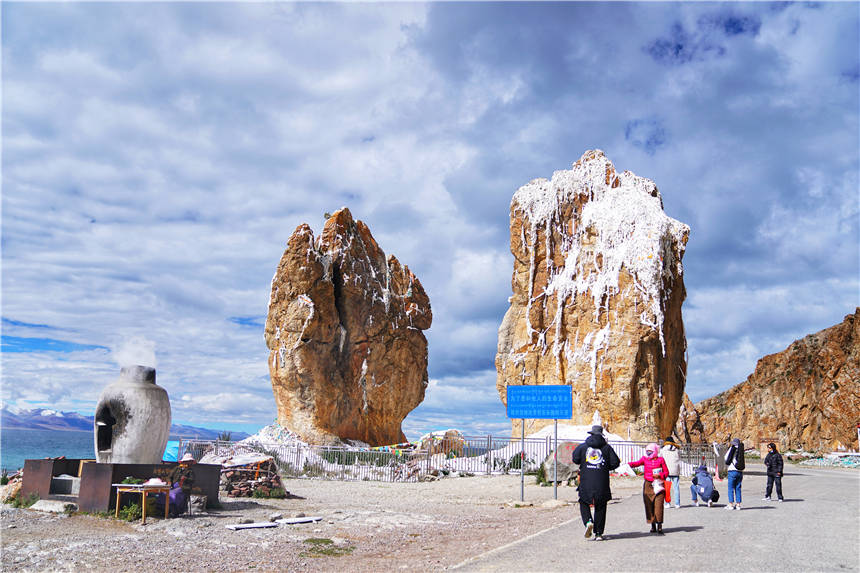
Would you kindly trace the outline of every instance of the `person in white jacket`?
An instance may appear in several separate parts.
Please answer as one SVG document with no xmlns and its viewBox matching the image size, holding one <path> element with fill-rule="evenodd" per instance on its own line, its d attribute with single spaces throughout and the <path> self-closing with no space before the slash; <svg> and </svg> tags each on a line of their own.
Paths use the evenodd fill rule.
<svg viewBox="0 0 860 573">
<path fill-rule="evenodd" d="M 679 485 L 680 469 L 680 459 L 679 448 L 670 435 L 664 441 L 661 450 L 661 455 L 664 459 L 668 468 L 669 474 L 667 480 L 671 485 L 671 498 L 674 502 L 674 508 L 681 508 L 680 499 L 680 489 Z M 666 508 L 671 507 L 671 503 L 665 503 Z"/>
</svg>

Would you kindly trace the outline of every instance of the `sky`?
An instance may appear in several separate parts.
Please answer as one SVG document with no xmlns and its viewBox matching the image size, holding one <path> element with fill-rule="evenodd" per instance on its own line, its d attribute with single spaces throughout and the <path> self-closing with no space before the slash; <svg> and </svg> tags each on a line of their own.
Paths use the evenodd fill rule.
<svg viewBox="0 0 860 573">
<path fill-rule="evenodd" d="M 838 323 L 860 304 L 860 232 L 858 206 L 860 3 L 247 3 L 2 3 L 2 403 L 19 408 L 46 408 L 92 415 L 101 390 L 117 378 L 123 360 L 151 361 L 170 396 L 174 422 L 253 433 L 276 418 L 263 334 L 272 277 L 292 230 L 306 222 L 319 234 L 326 214 L 344 206 L 368 225 L 381 248 L 414 270 L 430 296 L 434 321 L 428 335 L 430 381 L 424 401 L 402 424 L 410 440 L 430 430 L 457 428 L 470 435 L 509 434 L 510 424 L 495 386 L 494 360 L 499 327 L 510 297 L 509 202 L 519 186 L 569 167 L 588 149 L 602 149 L 615 166 L 656 182 L 668 215 L 692 227 L 683 264 L 687 298 L 682 309 L 688 345 L 687 393 L 697 402 L 745 380 L 762 356 L 783 350 L 794 340 Z"/>
</svg>

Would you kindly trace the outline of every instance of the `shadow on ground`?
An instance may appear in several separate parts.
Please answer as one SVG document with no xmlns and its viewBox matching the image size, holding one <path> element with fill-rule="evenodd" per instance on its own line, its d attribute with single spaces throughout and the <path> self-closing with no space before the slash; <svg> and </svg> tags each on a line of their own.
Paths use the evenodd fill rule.
<svg viewBox="0 0 860 573">
<path fill-rule="evenodd" d="M 643 531 L 639 532 L 624 532 L 616 534 L 606 535 L 605 537 L 607 540 L 612 539 L 631 539 L 643 537 L 658 537 L 658 536 L 648 531 Z M 703 526 L 686 526 L 682 527 L 663 528 L 664 533 L 668 534 L 672 533 L 689 532 L 697 531 L 703 529 Z"/>
</svg>

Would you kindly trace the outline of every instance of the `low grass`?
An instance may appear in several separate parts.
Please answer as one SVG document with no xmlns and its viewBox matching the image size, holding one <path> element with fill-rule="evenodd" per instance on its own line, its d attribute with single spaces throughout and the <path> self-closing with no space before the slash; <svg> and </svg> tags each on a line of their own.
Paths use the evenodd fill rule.
<svg viewBox="0 0 860 573">
<path fill-rule="evenodd" d="M 136 503 L 131 503 L 121 508 L 119 512 L 119 518 L 126 521 L 134 521 L 141 518 L 142 514 L 142 509 L 140 505 Z"/>
<path fill-rule="evenodd" d="M 354 550 L 354 546 L 348 545 L 336 545 L 333 540 L 326 538 L 308 538 L 303 541 L 307 546 L 306 550 L 301 553 L 301 557 L 321 557 L 326 556 L 337 557 L 351 554 Z"/>
<path fill-rule="evenodd" d="M 28 496 L 24 496 L 19 492 L 8 502 L 12 507 L 17 508 L 28 508 L 37 502 L 40 498 L 38 494 L 34 492 Z"/>
</svg>

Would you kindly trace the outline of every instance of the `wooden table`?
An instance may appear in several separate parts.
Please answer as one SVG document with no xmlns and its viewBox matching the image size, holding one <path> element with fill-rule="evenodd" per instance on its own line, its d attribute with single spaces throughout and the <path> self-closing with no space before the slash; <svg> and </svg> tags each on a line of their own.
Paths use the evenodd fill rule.
<svg viewBox="0 0 860 573">
<path fill-rule="evenodd" d="M 143 484 L 111 484 L 116 487 L 117 495 L 115 515 L 118 518 L 120 507 L 120 497 L 121 493 L 141 493 L 142 517 L 142 524 L 145 524 L 147 512 L 146 507 L 146 497 L 148 493 L 166 493 L 164 518 L 167 519 L 169 511 L 169 498 L 170 486 L 167 484 L 163 485 Z"/>
</svg>

